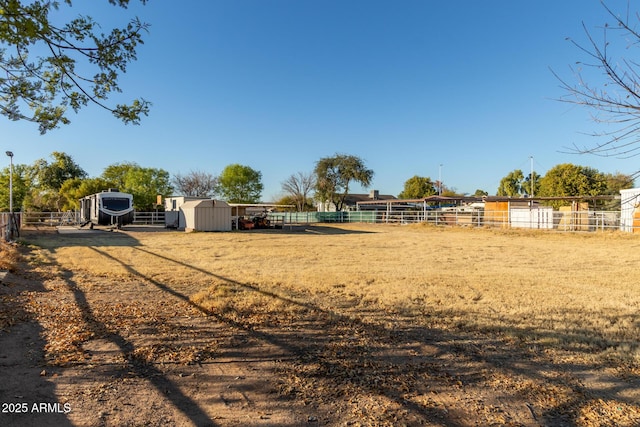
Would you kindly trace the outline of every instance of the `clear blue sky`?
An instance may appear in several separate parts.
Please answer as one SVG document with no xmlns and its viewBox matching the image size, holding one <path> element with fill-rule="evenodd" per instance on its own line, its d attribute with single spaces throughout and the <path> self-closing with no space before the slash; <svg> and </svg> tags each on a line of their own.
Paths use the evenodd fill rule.
<svg viewBox="0 0 640 427">
<path fill-rule="evenodd" d="M 218 175 L 227 164 L 242 163 L 262 172 L 265 202 L 281 195 L 281 182 L 296 171 L 311 172 L 317 159 L 341 152 L 361 157 L 375 173 L 372 189 L 397 196 L 406 180 L 415 174 L 437 179 L 440 171 L 444 184 L 464 193 L 482 189 L 494 195 L 501 178 L 516 168 L 529 173 L 531 155 L 538 174 L 564 162 L 594 167 L 603 172 L 633 173 L 638 167 L 638 159 L 624 160 L 561 153 L 566 146 L 594 145 L 598 140 L 583 134 L 602 130 L 586 109 L 555 101 L 564 94 L 549 68 L 571 81 L 573 77 L 569 67 L 586 57 L 565 38 L 585 41 L 582 21 L 599 36 L 598 27 L 610 20 L 598 0 L 400 1 L 356 0 L 224 0 L 171 2 L 152 0 L 145 7 L 134 2 L 128 10 L 112 7 L 104 0 L 83 7 L 106 26 L 136 15 L 152 25 L 136 61 L 120 79 L 126 100 L 141 96 L 153 102 L 151 113 L 139 126 L 124 125 L 98 106 L 90 106 L 71 116 L 72 124 L 40 136 L 36 125 L 0 119 L 3 147 L 14 152 L 16 163 L 30 164 L 56 150 L 69 154 L 91 176 L 99 176 L 107 165 L 131 160 L 145 167 L 163 168 L 172 174 L 203 171 Z M 613 9 L 626 10 L 626 0 L 608 1 Z M 76 1 L 70 12 L 84 13 Z"/>
</svg>

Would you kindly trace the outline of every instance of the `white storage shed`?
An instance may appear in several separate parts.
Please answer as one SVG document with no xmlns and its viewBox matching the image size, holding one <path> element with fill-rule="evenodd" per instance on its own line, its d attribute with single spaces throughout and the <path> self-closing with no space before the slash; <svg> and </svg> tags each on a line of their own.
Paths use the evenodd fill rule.
<svg viewBox="0 0 640 427">
<path fill-rule="evenodd" d="M 210 198 L 186 196 L 174 196 L 165 198 L 164 202 L 165 212 L 165 227 L 178 229 L 180 230 L 184 230 L 186 226 L 184 214 L 181 208 L 183 204 L 189 201 L 200 200 L 211 200 Z"/>
<path fill-rule="evenodd" d="M 231 231 L 232 227 L 231 207 L 226 202 L 218 200 L 209 199 L 205 200 L 200 200 L 188 201 L 182 204 L 180 208 L 185 220 L 185 231 Z"/>
<path fill-rule="evenodd" d="M 638 221 L 637 217 L 640 215 L 640 188 L 634 188 L 632 189 L 628 189 L 620 190 L 621 198 L 620 230 L 628 232 L 640 232 L 640 229 L 635 229 L 634 224 L 634 214 L 636 218 L 636 224 Z"/>
</svg>

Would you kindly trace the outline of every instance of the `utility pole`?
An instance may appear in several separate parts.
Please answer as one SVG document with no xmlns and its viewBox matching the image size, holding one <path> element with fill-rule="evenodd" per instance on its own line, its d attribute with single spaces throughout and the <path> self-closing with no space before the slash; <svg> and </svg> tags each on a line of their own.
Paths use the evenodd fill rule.
<svg viewBox="0 0 640 427">
<path fill-rule="evenodd" d="M 10 176 L 9 191 L 10 189 L 9 196 L 9 209 L 10 213 L 13 213 L 13 185 L 12 181 L 13 173 L 13 152 L 9 151 L 6 151 L 6 155 L 9 156 L 10 160 Z"/>
<path fill-rule="evenodd" d="M 533 156 L 530 156 L 531 166 L 530 182 L 531 188 L 530 197 L 533 197 L 534 195 L 534 161 Z"/>
<path fill-rule="evenodd" d="M 6 151 L 6 155 L 10 158 L 10 172 L 9 195 L 9 218 L 6 236 L 7 240 L 13 240 L 14 232 L 14 226 L 15 222 L 13 214 L 13 151 Z"/>
</svg>

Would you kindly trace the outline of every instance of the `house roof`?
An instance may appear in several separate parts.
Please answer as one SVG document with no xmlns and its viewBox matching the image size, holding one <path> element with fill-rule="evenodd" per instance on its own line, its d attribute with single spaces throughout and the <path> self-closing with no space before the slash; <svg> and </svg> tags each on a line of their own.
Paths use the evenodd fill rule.
<svg viewBox="0 0 640 427">
<path fill-rule="evenodd" d="M 350 205 L 354 205 L 360 202 L 370 202 L 375 203 L 376 201 L 387 200 L 396 200 L 396 197 L 392 195 L 378 195 L 373 199 L 370 194 L 348 194 L 345 198 L 345 204 Z"/>
<path fill-rule="evenodd" d="M 388 204 L 413 204 L 427 202 L 452 203 L 465 202 L 463 203 L 482 202 L 495 202 L 502 201 L 519 202 L 564 200 L 567 201 L 612 200 L 621 197 L 616 195 L 584 196 L 568 196 L 546 197 L 534 197 L 530 198 L 526 197 L 490 196 L 479 197 L 469 196 L 460 196 L 452 197 L 433 195 L 424 198 L 414 199 L 396 199 L 395 197 L 384 201 Z M 380 204 L 379 202 L 369 199 L 357 201 L 358 205 Z M 384 200 L 382 195 L 379 200 Z"/>
<path fill-rule="evenodd" d="M 433 195 L 424 198 L 414 199 L 398 199 L 392 196 L 386 200 L 381 197 L 377 200 L 373 200 L 369 198 L 357 202 L 358 205 L 372 205 L 381 204 L 379 200 L 383 200 L 387 203 L 398 204 L 413 204 L 427 202 L 454 203 L 463 199 L 459 197 L 449 197 Z"/>
</svg>

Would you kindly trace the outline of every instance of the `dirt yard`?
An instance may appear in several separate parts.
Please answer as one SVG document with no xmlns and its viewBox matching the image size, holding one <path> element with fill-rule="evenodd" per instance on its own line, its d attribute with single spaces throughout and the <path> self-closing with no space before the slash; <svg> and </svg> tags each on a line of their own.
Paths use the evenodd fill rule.
<svg viewBox="0 0 640 427">
<path fill-rule="evenodd" d="M 1 247 L 0 268 L 10 269 L 0 286 L 0 426 L 404 426 L 640 426 L 640 314 L 639 237 L 617 233 L 576 234 L 406 226 L 348 225 L 228 233 L 185 233 L 131 228 L 117 233 L 101 230 L 23 231 L 20 244 Z"/>
</svg>

